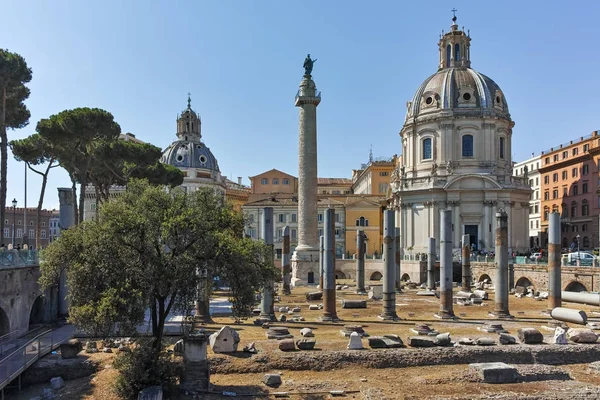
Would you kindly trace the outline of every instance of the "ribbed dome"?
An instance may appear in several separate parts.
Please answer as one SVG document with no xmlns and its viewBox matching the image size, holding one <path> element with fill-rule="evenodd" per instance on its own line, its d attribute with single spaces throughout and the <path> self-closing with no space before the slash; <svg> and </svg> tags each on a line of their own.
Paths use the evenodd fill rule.
<svg viewBox="0 0 600 400">
<path fill-rule="evenodd" d="M 418 117 L 424 114 L 446 111 L 451 111 L 455 114 L 472 115 L 496 115 L 506 118 L 510 117 L 506 100 L 499 86 L 490 78 L 470 68 L 462 67 L 443 68 L 429 77 L 420 85 L 408 107 L 407 118 Z"/>
<path fill-rule="evenodd" d="M 220 172 L 220 170 L 216 159 L 208 147 L 205 146 L 204 143 L 197 141 L 188 141 L 180 140 L 171 144 L 163 153 L 161 162 L 180 168 L 184 168 L 205 169 Z"/>
</svg>

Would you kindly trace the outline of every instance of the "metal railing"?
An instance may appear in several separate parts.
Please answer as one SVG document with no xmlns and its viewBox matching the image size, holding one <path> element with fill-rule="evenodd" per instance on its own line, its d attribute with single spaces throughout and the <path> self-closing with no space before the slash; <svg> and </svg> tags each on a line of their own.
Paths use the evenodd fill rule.
<svg viewBox="0 0 600 400">
<path fill-rule="evenodd" d="M 54 330 L 46 330 L 11 352 L 0 360 L 0 388 L 1 390 L 30 366 L 39 359 L 49 353 L 61 344 L 70 339 L 71 336 L 60 338 L 54 338 Z"/>
<path fill-rule="evenodd" d="M 38 250 L 6 250 L 0 250 L 0 267 L 21 266 L 32 266 L 39 265 L 39 254 Z"/>
</svg>

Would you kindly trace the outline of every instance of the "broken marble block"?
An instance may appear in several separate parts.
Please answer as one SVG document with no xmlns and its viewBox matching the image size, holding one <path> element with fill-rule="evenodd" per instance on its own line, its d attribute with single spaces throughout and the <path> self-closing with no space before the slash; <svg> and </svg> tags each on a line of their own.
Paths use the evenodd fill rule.
<svg viewBox="0 0 600 400">
<path fill-rule="evenodd" d="M 408 344 L 412 347 L 435 347 L 436 345 L 433 339 L 421 336 L 412 336 L 408 338 Z"/>
<path fill-rule="evenodd" d="M 301 350 L 313 350 L 315 346 L 316 342 L 316 340 L 312 339 L 300 339 L 296 341 L 296 346 Z"/>
<path fill-rule="evenodd" d="M 220 330 L 212 334 L 209 338 L 209 342 L 213 352 L 218 353 L 225 353 L 236 352 L 240 339 L 239 334 L 232 328 L 228 326 L 223 326 Z"/>
<path fill-rule="evenodd" d="M 450 333 L 443 333 L 437 335 L 434 340 L 434 343 L 439 346 L 448 346 L 451 344 L 451 340 Z"/>
<path fill-rule="evenodd" d="M 539 344 L 543 343 L 543 336 L 541 332 L 534 328 L 522 328 L 517 331 L 518 337 L 521 342 L 525 344 Z"/>
<path fill-rule="evenodd" d="M 496 345 L 496 341 L 492 338 L 484 337 L 480 338 L 479 337 L 476 341 L 476 344 L 480 346 L 491 346 Z"/>
<path fill-rule="evenodd" d="M 476 344 L 475 340 L 472 339 L 467 337 L 465 337 L 458 340 L 458 342 L 459 345 L 474 345 Z"/>
<path fill-rule="evenodd" d="M 317 301 L 322 299 L 323 295 L 323 293 L 321 292 L 310 292 L 306 294 L 306 300 L 311 301 Z"/>
<path fill-rule="evenodd" d="M 293 338 L 293 335 L 290 334 L 288 329 L 284 327 L 269 327 L 269 328 L 266 333 L 268 339 L 275 339 L 279 340 L 284 339 Z"/>
<path fill-rule="evenodd" d="M 280 374 L 266 374 L 263 378 L 263 383 L 268 386 L 272 387 L 276 387 L 280 386 L 282 382 Z"/>
<path fill-rule="evenodd" d="M 345 337 L 350 337 L 352 333 L 357 333 L 360 337 L 364 337 L 369 336 L 364 330 L 361 325 L 344 325 L 341 331 L 339 332 Z"/>
<path fill-rule="evenodd" d="M 572 341 L 576 343 L 596 343 L 598 336 L 591 329 L 585 328 L 576 328 L 567 330 L 567 337 Z"/>
<path fill-rule="evenodd" d="M 439 332 L 433 329 L 427 324 L 417 323 L 414 328 L 409 329 L 418 335 L 423 336 L 436 336 L 440 333 Z"/>
<path fill-rule="evenodd" d="M 352 350 L 358 350 L 363 349 L 363 345 L 362 343 L 361 336 L 356 332 L 352 332 L 350 335 L 350 339 L 348 345 L 347 344 L 347 349 Z"/>
<path fill-rule="evenodd" d="M 395 335 L 385 335 L 381 336 L 373 336 L 368 338 L 368 343 L 371 348 L 399 348 L 404 347 L 403 342 L 399 336 Z"/>
<path fill-rule="evenodd" d="M 314 337 L 314 334 L 311 328 L 304 328 L 300 330 L 300 334 L 304 337 Z"/>
<path fill-rule="evenodd" d="M 469 366 L 477 371 L 485 383 L 511 383 L 516 381 L 518 376 L 516 368 L 510 366 L 510 365 L 500 362 L 494 362 L 492 363 L 479 363 L 469 364 Z"/>
<path fill-rule="evenodd" d="M 314 304 L 310 304 L 312 305 L 309 305 L 309 310 L 314 311 L 318 310 L 320 309 L 318 305 Z"/>
<path fill-rule="evenodd" d="M 365 300 L 350 300 L 344 299 L 346 300 L 342 300 L 342 308 L 347 309 L 352 309 L 367 308 L 367 301 Z"/>
<path fill-rule="evenodd" d="M 568 340 L 566 334 L 566 330 L 560 326 L 555 329 L 553 337 L 550 339 L 550 343 L 555 344 L 568 344 Z"/>
<path fill-rule="evenodd" d="M 516 344 L 516 339 L 515 337 L 505 333 L 501 333 L 499 336 L 499 340 L 500 344 L 507 345 L 512 344 Z"/>
<path fill-rule="evenodd" d="M 292 351 L 296 349 L 294 340 L 292 339 L 283 339 L 278 342 L 278 346 L 281 351 Z"/>
<path fill-rule="evenodd" d="M 474 291 L 473 292 L 474 298 L 477 298 L 483 300 L 487 300 L 488 298 L 488 293 L 484 290 L 476 290 Z"/>
</svg>

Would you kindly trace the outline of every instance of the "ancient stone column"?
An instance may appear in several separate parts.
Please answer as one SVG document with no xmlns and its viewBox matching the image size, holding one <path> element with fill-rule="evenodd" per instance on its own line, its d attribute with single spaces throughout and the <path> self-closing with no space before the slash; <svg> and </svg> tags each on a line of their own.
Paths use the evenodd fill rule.
<svg viewBox="0 0 600 400">
<path fill-rule="evenodd" d="M 395 263 L 396 267 L 395 278 L 395 287 L 397 292 L 401 292 L 401 285 L 400 281 L 401 277 L 401 246 L 400 227 L 396 226 L 395 231 Z M 396 221 L 396 218 L 393 220 Z"/>
<path fill-rule="evenodd" d="M 210 372 L 209 363 L 207 357 L 207 347 L 208 337 L 203 333 L 184 336 L 184 347 L 183 354 L 184 368 L 181 378 L 180 389 L 194 392 L 198 390 L 208 390 L 210 385 Z"/>
<path fill-rule="evenodd" d="M 265 207 L 263 210 L 261 225 L 262 223 L 262 234 L 265 244 L 269 247 L 268 258 L 268 262 L 274 262 L 274 252 L 273 223 L 273 207 Z M 275 321 L 274 306 L 274 295 L 273 283 L 266 283 L 262 290 L 260 318 Z"/>
<path fill-rule="evenodd" d="M 58 188 L 59 206 L 59 225 L 61 230 L 65 230 L 69 228 L 74 224 L 75 220 L 74 206 L 75 200 L 72 188 Z M 68 313 L 68 308 L 69 304 L 67 299 L 68 293 L 68 288 L 66 275 L 66 271 L 64 269 L 60 274 L 59 278 L 58 297 L 58 312 L 60 316 L 66 316 Z"/>
<path fill-rule="evenodd" d="M 470 235 L 467 234 L 462 236 L 462 285 L 461 289 L 464 291 L 471 291 L 471 284 L 472 278 L 470 262 Z"/>
<path fill-rule="evenodd" d="M 357 234 L 356 247 L 357 248 L 356 255 L 356 277 L 357 293 L 365 293 L 365 259 L 364 248 L 365 244 L 364 239 L 364 230 L 357 230 Z"/>
<path fill-rule="evenodd" d="M 199 276 L 199 280 L 197 290 L 197 297 L 196 301 L 195 310 L 194 321 L 201 323 L 209 323 L 213 322 L 211 318 L 210 311 L 210 291 L 208 287 L 208 280 L 207 271 L 204 269 L 198 271 Z"/>
<path fill-rule="evenodd" d="M 548 248 L 549 296 L 549 308 L 551 310 L 562 305 L 561 292 L 561 249 L 560 214 L 555 212 L 549 214 Z"/>
<path fill-rule="evenodd" d="M 299 161 L 298 176 L 298 243 L 292 259 L 292 286 L 307 284 L 307 276 L 309 271 L 317 267 L 319 242 L 318 238 L 317 205 L 317 132 L 316 109 L 321 100 L 320 93 L 316 90 L 316 86 L 311 76 L 305 74 L 300 84 L 299 90 L 295 99 L 295 104 L 299 109 L 299 152 L 298 157 Z"/>
<path fill-rule="evenodd" d="M 323 286 L 324 266 L 324 237 L 322 234 L 319 238 L 319 283 L 321 291 L 323 290 Z"/>
<path fill-rule="evenodd" d="M 335 321 L 340 319 L 337 317 L 336 308 L 335 273 L 335 209 L 329 208 L 325 210 L 324 221 L 324 243 L 323 266 L 324 270 L 323 279 L 323 312 L 322 321 Z"/>
<path fill-rule="evenodd" d="M 396 307 L 395 277 L 396 273 L 395 250 L 395 218 L 393 210 L 384 210 L 383 223 L 384 221 L 383 240 L 383 257 L 384 265 L 383 288 L 383 310 L 379 318 L 385 320 L 397 320 Z"/>
<path fill-rule="evenodd" d="M 428 243 L 428 252 L 427 275 L 427 289 L 431 291 L 431 290 L 435 290 L 435 263 L 436 259 L 435 246 L 436 246 L 435 242 L 435 238 L 430 237 Z"/>
<path fill-rule="evenodd" d="M 440 310 L 435 316 L 442 319 L 450 319 L 455 318 L 453 310 L 453 292 L 452 283 L 453 273 L 452 250 L 453 237 L 452 236 L 452 210 L 441 210 L 440 243 Z"/>
<path fill-rule="evenodd" d="M 290 259 L 291 255 L 290 240 L 290 228 L 286 225 L 283 229 L 282 255 L 282 270 L 283 290 L 283 294 L 287 295 L 291 294 L 290 284 L 291 280 L 291 268 Z"/>
<path fill-rule="evenodd" d="M 499 210 L 496 214 L 496 237 L 495 242 L 496 278 L 494 283 L 495 293 L 495 309 L 491 316 L 503 319 L 512 318 L 509 312 L 508 297 L 509 288 L 508 287 L 509 274 L 508 267 L 508 217 L 506 212 Z"/>
</svg>

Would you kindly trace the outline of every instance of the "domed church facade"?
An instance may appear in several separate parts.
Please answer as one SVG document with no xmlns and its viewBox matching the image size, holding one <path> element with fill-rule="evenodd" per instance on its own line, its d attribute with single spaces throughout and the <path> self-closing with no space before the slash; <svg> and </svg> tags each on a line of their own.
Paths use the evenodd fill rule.
<svg viewBox="0 0 600 400">
<path fill-rule="evenodd" d="M 439 249 L 440 210 L 447 209 L 452 211 L 453 248 L 459 250 L 462 234 L 469 234 L 472 247 L 478 250 L 494 251 L 495 244 L 496 212 L 502 208 L 508 215 L 509 227 L 508 231 L 509 251 L 525 251 L 528 247 L 528 219 L 530 190 L 527 177 L 512 177 L 511 145 L 513 123 L 504 93 L 493 80 L 471 68 L 471 38 L 469 33 L 459 30 L 454 16 L 451 31 L 440 36 L 438 71 L 425 80 L 408 103 L 405 121 L 401 131 L 402 154 L 401 163 L 392 175 L 390 205 L 396 209 L 397 225 L 401 227 L 402 252 L 427 252 L 428 237 L 435 237 Z"/>
<path fill-rule="evenodd" d="M 189 193 L 195 191 L 201 187 L 210 187 L 224 196 L 226 191 L 226 179 L 221 174 L 217 160 L 210 150 L 201 140 L 202 136 L 201 131 L 201 121 L 200 117 L 191 107 L 191 100 L 188 95 L 188 106 L 177 118 L 177 140 L 170 145 L 163 153 L 161 162 L 177 167 L 184 173 L 184 180 L 181 186 Z"/>
</svg>

